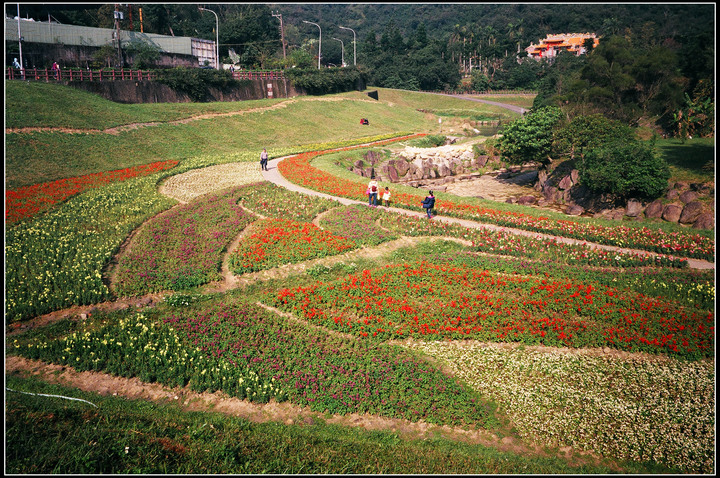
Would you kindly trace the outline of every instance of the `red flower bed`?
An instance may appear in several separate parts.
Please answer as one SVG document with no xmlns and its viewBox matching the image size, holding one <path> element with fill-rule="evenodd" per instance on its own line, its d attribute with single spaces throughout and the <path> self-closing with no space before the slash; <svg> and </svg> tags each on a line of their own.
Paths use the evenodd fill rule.
<svg viewBox="0 0 720 478">
<path fill-rule="evenodd" d="M 12 223 L 34 216 L 75 195 L 90 189 L 114 182 L 124 181 L 133 178 L 145 176 L 174 167 L 179 163 L 176 159 L 117 170 L 92 174 L 37 184 L 12 190 L 6 191 L 6 223 Z"/>
<path fill-rule="evenodd" d="M 714 313 L 688 308 L 674 301 L 627 293 L 616 289 L 571 281 L 508 276 L 465 267 L 452 267 L 421 263 L 388 265 L 377 271 L 364 271 L 341 280 L 273 292 L 268 295 L 272 304 L 320 325 L 364 336 L 372 335 L 382 339 L 394 339 L 410 336 L 422 339 L 468 339 L 575 347 L 611 347 L 633 351 L 662 352 L 692 357 L 711 356 L 714 348 Z"/>
<path fill-rule="evenodd" d="M 492 209 L 475 205 L 459 204 L 444 200 L 437 200 L 435 207 L 437 213 L 509 227 L 620 246 L 640 249 L 663 254 L 676 255 L 714 261 L 715 246 L 713 238 L 705 237 L 698 234 L 680 233 L 671 233 L 645 228 L 633 228 L 621 225 L 611 227 L 580 223 L 569 220 L 553 220 L 545 216 L 533 216 L 528 214 Z M 311 160 L 317 155 L 366 147 L 362 145 L 347 148 L 303 153 L 286 159 L 279 164 L 279 170 L 288 180 L 311 189 L 338 196 L 354 199 L 367 200 L 364 184 L 336 177 L 311 166 Z M 422 196 L 400 193 L 393 193 L 393 202 L 395 206 L 420 210 Z M 372 144 L 378 145 L 419 136 L 415 135 L 380 142 Z"/>
<path fill-rule="evenodd" d="M 259 222 L 259 232 L 252 234 L 240 244 L 238 251 L 230 259 L 230 269 L 239 274 L 266 269 L 288 263 L 294 263 L 314 258 L 335 255 L 355 247 L 353 242 L 343 237 L 336 236 L 319 228 L 311 223 L 275 218 L 269 218 Z"/>
</svg>

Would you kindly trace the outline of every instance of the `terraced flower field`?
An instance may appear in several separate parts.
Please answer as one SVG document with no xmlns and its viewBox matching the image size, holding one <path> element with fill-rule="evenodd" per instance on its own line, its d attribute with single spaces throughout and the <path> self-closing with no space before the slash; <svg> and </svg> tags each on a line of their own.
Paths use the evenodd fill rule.
<svg viewBox="0 0 720 478">
<path fill-rule="evenodd" d="M 313 167 L 309 160 L 322 152 L 358 148 L 374 139 L 388 145 L 388 136 L 349 142 L 275 151 L 273 156 L 288 155 L 280 164 L 281 173 L 301 186 L 362 203 L 344 206 L 331 199 L 297 193 L 265 181 L 253 152 L 192 158 L 129 177 L 68 192 L 61 202 L 24 216 L 7 230 L 6 323 L 23 327 L 45 314 L 85 305 L 90 313 L 26 332 L 8 335 L 6 353 L 70 368 L 136 379 L 182 390 L 233 397 L 255 404 L 291 404 L 324 416 L 362 416 L 478 432 L 513 438 L 561 456 L 568 450 L 613 462 L 615 468 L 711 474 L 715 467 L 714 316 L 715 282 L 713 271 L 693 270 L 684 258 L 713 258 L 715 242 L 704 236 L 556 221 L 542 216 L 474 208 L 449 200 L 439 201 L 438 213 L 477 221 L 471 228 L 364 205 L 364 186 Z M 483 227 L 482 222 L 636 247 L 639 251 L 617 252 Z M 203 293 L 203 287 L 228 275 L 241 278 L 262 270 L 273 274 L 214 293 Z M 418 209 L 418 196 L 396 194 L 397 206 Z M 352 263 L 320 260 L 344 257 L 355 250 L 368 253 Z M 141 298 L 163 296 L 140 310 Z M 134 306 L 112 311 L 113 303 L 126 303 Z M 388 246 L 404 239 L 410 247 Z"/>
</svg>

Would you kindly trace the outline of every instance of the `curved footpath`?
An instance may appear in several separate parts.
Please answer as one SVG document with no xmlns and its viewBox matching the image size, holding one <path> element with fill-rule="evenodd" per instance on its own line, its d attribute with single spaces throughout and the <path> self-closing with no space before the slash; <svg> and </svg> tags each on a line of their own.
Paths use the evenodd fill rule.
<svg viewBox="0 0 720 478">
<path fill-rule="evenodd" d="M 442 216 L 434 216 L 432 220 L 453 224 L 457 224 L 468 228 L 483 229 L 506 232 L 541 239 L 555 239 L 560 242 L 579 245 L 586 244 L 591 248 L 653 256 L 658 255 L 651 252 L 593 243 L 586 241 L 517 229 L 492 225 L 469 220 Z M 334 196 L 302 187 L 290 182 L 279 173 L 278 164 L 287 157 L 274 158 L 268 162 L 268 171 L 262 171 L 263 178 L 268 181 L 292 191 L 308 195 L 322 197 L 337 201 L 344 205 L 359 204 L 367 204 L 363 201 Z M 697 259 L 687 258 L 688 266 L 695 269 L 714 270 L 714 262 L 705 261 Z M 397 213 L 418 217 L 425 217 L 425 212 L 390 207 L 385 209 Z"/>
</svg>

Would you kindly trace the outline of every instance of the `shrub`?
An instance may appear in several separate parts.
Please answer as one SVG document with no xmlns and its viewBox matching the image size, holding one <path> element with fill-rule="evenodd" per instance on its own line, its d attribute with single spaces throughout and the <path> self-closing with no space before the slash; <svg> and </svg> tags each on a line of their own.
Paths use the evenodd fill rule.
<svg viewBox="0 0 720 478">
<path fill-rule="evenodd" d="M 498 140 L 498 147 L 504 159 L 516 164 L 532 161 L 536 161 L 545 165 L 550 163 L 550 158 L 554 128 L 563 116 L 560 109 L 556 107 L 544 107 L 527 114 L 523 117 L 509 124 L 502 132 L 503 136 Z"/>
<path fill-rule="evenodd" d="M 584 115 L 575 117 L 567 124 L 556 131 L 553 144 L 555 152 L 562 154 L 569 154 L 571 158 L 582 158 L 587 150 L 601 146 L 607 142 L 618 141 L 632 141 L 636 138 L 630 127 L 616 120 L 611 120 L 600 114 Z"/>
<path fill-rule="evenodd" d="M 249 80 L 242 81 L 233 79 L 230 71 L 224 71 L 194 68 L 187 68 L 181 67 L 171 69 L 159 70 L 157 81 L 168 86 L 174 90 L 180 91 L 189 95 L 192 100 L 199 102 L 207 101 L 209 97 L 209 88 L 215 88 L 225 91 L 232 87 L 238 87 Z"/>
<path fill-rule="evenodd" d="M 648 199 L 658 198 L 665 191 L 670 174 L 669 168 L 666 162 L 654 152 L 652 144 L 647 144 L 637 141 L 629 142 L 615 142 L 588 151 L 584 159 L 579 166 L 581 182 L 595 192 L 612 194 L 624 199 L 635 196 Z"/>
<path fill-rule="evenodd" d="M 296 87 L 302 89 L 311 95 L 319 95 L 351 91 L 364 88 L 365 78 L 358 69 L 354 68 L 328 69 L 300 69 L 296 68 L 286 70 L 286 74 Z"/>
</svg>

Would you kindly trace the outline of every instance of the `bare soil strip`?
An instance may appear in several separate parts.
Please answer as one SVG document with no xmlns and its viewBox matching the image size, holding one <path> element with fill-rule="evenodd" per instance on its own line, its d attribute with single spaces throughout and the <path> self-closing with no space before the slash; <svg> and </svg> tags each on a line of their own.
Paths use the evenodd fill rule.
<svg viewBox="0 0 720 478">
<path fill-rule="evenodd" d="M 32 376 L 49 383 L 58 384 L 104 395 L 122 396 L 131 399 L 149 400 L 158 403 L 175 403 L 184 411 L 211 411 L 243 418 L 255 423 L 276 422 L 287 424 L 310 425 L 321 422 L 349 427 L 361 427 L 369 431 L 390 431 L 405 439 L 425 439 L 437 437 L 495 448 L 502 452 L 543 457 L 550 456 L 542 447 L 529 445 L 513 437 L 500 437 L 485 430 L 470 430 L 457 427 L 443 426 L 364 414 L 336 415 L 328 416 L 288 402 L 279 403 L 273 400 L 266 404 L 255 403 L 231 397 L 222 392 L 206 393 L 193 392 L 189 387 L 168 387 L 153 383 L 143 382 L 136 378 L 125 378 L 92 371 L 77 371 L 71 367 L 47 363 L 16 356 L 6 356 L 5 370 L 7 374 L 28 377 Z M 572 465 L 599 464 L 600 458 L 590 453 L 580 452 L 567 448 L 561 448 L 555 455 L 568 461 Z"/>
</svg>

